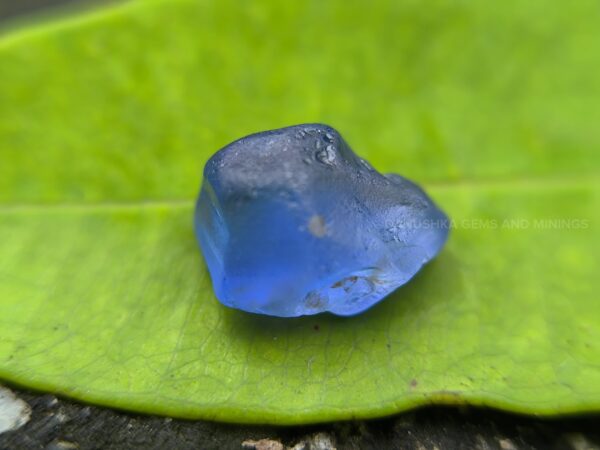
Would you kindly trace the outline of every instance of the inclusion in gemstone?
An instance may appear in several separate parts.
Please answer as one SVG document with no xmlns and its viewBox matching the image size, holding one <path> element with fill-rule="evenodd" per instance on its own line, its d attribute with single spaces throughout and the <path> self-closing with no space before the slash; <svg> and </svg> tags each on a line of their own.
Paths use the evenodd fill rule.
<svg viewBox="0 0 600 450">
<path fill-rule="evenodd" d="M 204 178 L 195 213 L 195 230 L 211 276 L 216 297 L 225 305 L 245 311 L 273 316 L 290 317 L 328 312 L 344 316 L 355 315 L 369 308 L 412 278 L 426 262 L 434 258 L 446 241 L 449 230 L 448 218 L 416 184 L 398 175 L 378 173 L 370 164 L 356 155 L 335 129 L 321 124 L 307 124 L 258 133 L 240 139 L 226 146 L 210 158 L 204 169 Z"/>
</svg>

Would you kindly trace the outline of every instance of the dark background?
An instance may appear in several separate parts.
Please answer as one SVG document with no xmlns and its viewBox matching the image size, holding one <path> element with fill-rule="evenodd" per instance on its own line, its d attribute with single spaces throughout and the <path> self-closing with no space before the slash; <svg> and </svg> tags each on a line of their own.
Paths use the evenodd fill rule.
<svg viewBox="0 0 600 450">
<path fill-rule="evenodd" d="M 274 439 L 296 450 L 327 449 L 317 443 L 319 434 L 321 443 L 330 442 L 338 449 L 498 449 L 502 450 L 525 449 L 570 449 L 577 450 L 600 449 L 600 416 L 593 416 L 545 419 L 515 415 L 479 408 L 430 407 L 380 420 L 335 423 L 312 426 L 284 427 L 230 425 L 199 421 L 190 421 L 133 414 L 78 403 L 46 394 L 35 393 L 10 385 L 18 396 L 29 403 L 33 412 L 31 420 L 21 429 L 0 435 L 0 449 L 42 449 L 53 450 L 77 448 L 82 449 L 240 449 L 245 440 Z M 0 27 L 31 14 L 55 13 L 57 8 L 105 3 L 97 0 L 0 0 Z"/>
<path fill-rule="evenodd" d="M 24 15 L 32 12 L 47 11 L 52 11 L 52 7 L 59 5 L 64 6 L 64 5 L 81 4 L 81 3 L 88 4 L 94 3 L 95 4 L 107 3 L 107 1 L 93 0 L 0 0 L 0 21 L 4 24 L 7 20 L 17 16 Z"/>
</svg>

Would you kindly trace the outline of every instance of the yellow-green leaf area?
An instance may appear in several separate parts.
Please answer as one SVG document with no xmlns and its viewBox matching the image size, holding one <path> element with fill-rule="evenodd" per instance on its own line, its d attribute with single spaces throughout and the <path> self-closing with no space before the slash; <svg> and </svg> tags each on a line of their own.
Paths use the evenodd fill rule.
<svg viewBox="0 0 600 450">
<path fill-rule="evenodd" d="M 382 416 L 429 403 L 476 404 L 535 414 L 600 411 L 600 313 L 598 272 L 600 201 L 600 9 L 595 1 L 512 1 L 496 3 L 456 1 L 323 2 L 207 1 L 132 2 L 43 25 L 7 32 L 0 38 L 0 377 L 18 384 L 134 411 L 235 422 L 287 424 Z M 400 173 L 422 184 L 454 221 L 448 247 L 411 282 L 365 314 L 347 319 L 325 315 L 295 319 L 267 318 L 228 309 L 217 302 L 192 229 L 193 206 L 204 162 L 219 148 L 244 134 L 305 122 L 325 122 L 338 128 L 358 153 L 382 171 Z"/>
</svg>

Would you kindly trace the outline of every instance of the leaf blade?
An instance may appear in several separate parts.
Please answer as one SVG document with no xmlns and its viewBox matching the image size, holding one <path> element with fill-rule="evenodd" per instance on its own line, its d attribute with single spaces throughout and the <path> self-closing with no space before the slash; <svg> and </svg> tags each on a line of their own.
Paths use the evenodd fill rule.
<svg viewBox="0 0 600 450">
<path fill-rule="evenodd" d="M 522 412 L 552 414 L 600 410 L 600 355 L 595 252 L 598 248 L 598 132 L 595 125 L 599 80 L 580 71 L 600 66 L 594 52 L 595 12 L 582 2 L 571 15 L 561 15 L 559 6 L 533 3 L 520 9 L 510 5 L 492 15 L 479 7 L 436 3 L 433 15 L 405 2 L 367 13 L 340 3 L 298 10 L 296 6 L 273 5 L 228 9 L 226 3 L 140 3 L 1 44 L 0 94 L 0 190 L 0 377 L 116 407 L 178 416 L 258 423 L 303 423 L 384 415 L 431 402 L 484 404 Z M 216 148 L 248 132 L 315 119 L 337 125 L 357 150 L 379 167 L 421 180 L 456 223 L 447 249 L 411 283 L 365 315 L 345 320 L 327 316 L 281 321 L 231 311 L 217 304 L 191 230 L 192 200 L 198 186 L 202 163 Z M 485 52 L 486 37 L 475 41 L 454 59 L 463 37 L 488 28 L 503 38 L 492 57 Z M 589 226 L 569 229 L 533 224 L 537 220 L 584 220 Z M 515 80 L 538 80 L 543 73 L 547 81 L 509 96 Z M 324 73 L 321 68 L 336 60 L 351 61 L 349 73 Z M 307 21 L 329 31 L 321 48 L 318 33 L 297 33 Z M 262 41 L 260 29 L 280 17 L 272 31 L 279 39 Z M 549 55 L 542 51 L 564 29 L 570 32 Z M 557 59 L 564 62 L 583 57 L 577 66 L 554 67 Z M 42 96 L 30 93 L 33 85 L 46 86 Z M 494 57 L 508 62 L 497 75 Z M 498 227 L 474 227 L 495 220 Z M 345 40 L 349 30 L 362 39 Z M 532 19 L 526 28 L 519 19 Z"/>
</svg>

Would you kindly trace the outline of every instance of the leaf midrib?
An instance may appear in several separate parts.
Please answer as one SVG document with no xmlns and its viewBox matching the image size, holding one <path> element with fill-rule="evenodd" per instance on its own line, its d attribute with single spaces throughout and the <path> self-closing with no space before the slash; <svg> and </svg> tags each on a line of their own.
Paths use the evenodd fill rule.
<svg viewBox="0 0 600 450">
<path fill-rule="evenodd" d="M 192 207 L 195 199 L 173 198 L 171 199 L 149 199 L 114 201 L 88 202 L 42 203 L 8 203 L 0 204 L 0 214 L 20 214 L 44 212 L 75 212 L 164 209 L 187 209 Z M 522 178 L 487 180 L 480 179 L 433 182 L 423 183 L 425 190 L 433 193 L 437 191 L 487 189 L 512 190 L 550 190 L 554 189 L 594 187 L 600 184 L 600 174 L 588 176 L 551 178 Z"/>
</svg>

